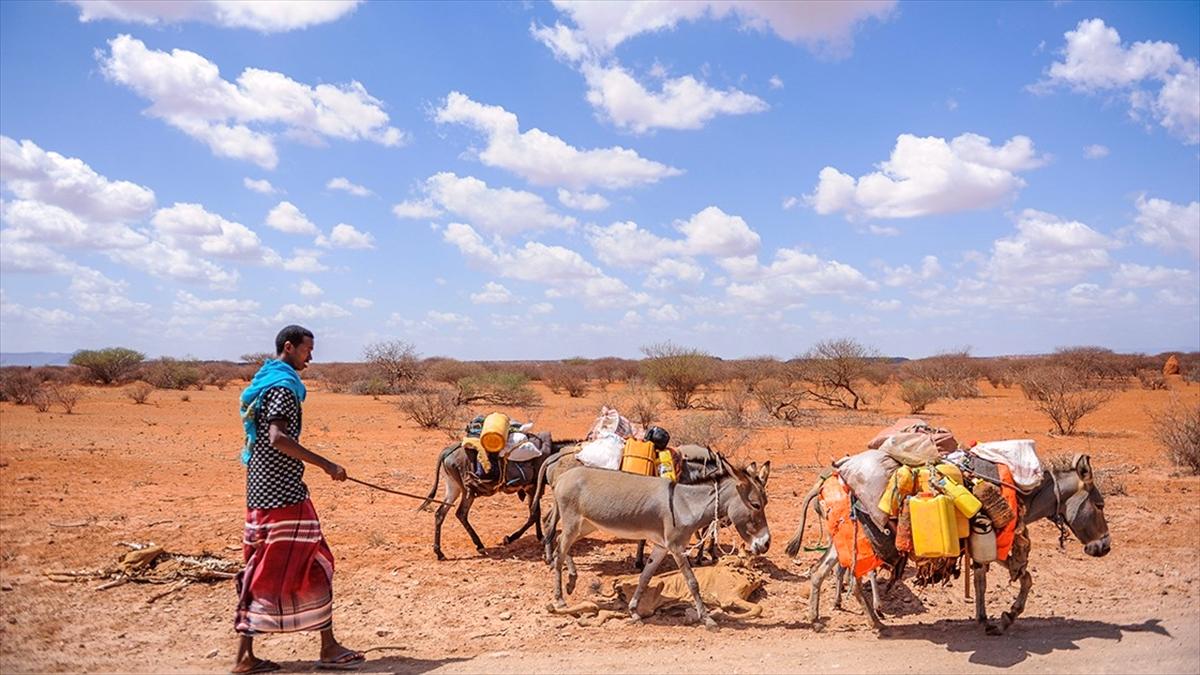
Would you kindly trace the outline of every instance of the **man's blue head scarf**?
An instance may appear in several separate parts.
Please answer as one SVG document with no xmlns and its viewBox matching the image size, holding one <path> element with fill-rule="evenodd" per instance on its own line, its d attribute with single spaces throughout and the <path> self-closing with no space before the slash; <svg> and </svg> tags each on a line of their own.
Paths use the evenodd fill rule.
<svg viewBox="0 0 1200 675">
<path fill-rule="evenodd" d="M 242 464 L 248 464 L 257 434 L 256 416 L 260 413 L 263 393 L 272 388 L 280 386 L 287 388 L 295 394 L 299 401 L 304 402 L 306 395 L 306 389 L 297 372 L 291 365 L 280 359 L 271 359 L 266 361 L 253 378 L 250 384 L 242 393 L 240 399 L 240 412 L 246 437 L 246 441 L 241 454 Z"/>
</svg>

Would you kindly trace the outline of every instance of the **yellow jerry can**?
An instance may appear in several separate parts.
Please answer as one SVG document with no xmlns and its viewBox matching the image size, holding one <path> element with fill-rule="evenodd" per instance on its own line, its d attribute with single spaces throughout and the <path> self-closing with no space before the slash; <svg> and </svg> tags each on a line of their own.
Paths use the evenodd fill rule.
<svg viewBox="0 0 1200 675">
<path fill-rule="evenodd" d="M 624 448 L 620 467 L 621 471 L 648 476 L 656 475 L 657 460 L 652 441 L 639 441 L 631 438 L 626 440 Z"/>
<path fill-rule="evenodd" d="M 955 508 L 952 500 L 946 496 L 929 493 L 922 493 L 909 500 L 914 556 L 924 558 L 955 557 L 959 552 L 959 534 Z"/>
</svg>

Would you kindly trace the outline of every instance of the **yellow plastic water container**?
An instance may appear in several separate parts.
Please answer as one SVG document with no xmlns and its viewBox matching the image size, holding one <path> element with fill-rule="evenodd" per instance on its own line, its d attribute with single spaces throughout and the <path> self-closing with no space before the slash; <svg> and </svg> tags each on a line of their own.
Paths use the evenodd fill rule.
<svg viewBox="0 0 1200 675">
<path fill-rule="evenodd" d="M 487 452 L 498 452 L 504 448 L 507 442 L 510 423 L 509 417 L 503 413 L 493 412 L 486 417 L 483 423 L 480 438 L 480 443 Z"/>
<path fill-rule="evenodd" d="M 956 557 L 960 550 L 955 506 L 949 497 L 924 492 L 909 500 L 914 556 L 925 558 Z"/>
<path fill-rule="evenodd" d="M 631 438 L 626 440 L 624 448 L 620 467 L 622 471 L 640 475 L 652 476 L 657 474 L 657 458 L 652 441 L 639 441 Z"/>
<path fill-rule="evenodd" d="M 658 452 L 658 475 L 663 478 L 673 482 L 677 480 L 674 468 L 674 459 L 670 449 L 665 449 Z"/>
<path fill-rule="evenodd" d="M 955 507 L 965 518 L 972 518 L 978 513 L 982 506 L 981 501 L 964 486 L 949 479 L 940 480 L 937 486 L 947 496 L 954 500 Z"/>
</svg>

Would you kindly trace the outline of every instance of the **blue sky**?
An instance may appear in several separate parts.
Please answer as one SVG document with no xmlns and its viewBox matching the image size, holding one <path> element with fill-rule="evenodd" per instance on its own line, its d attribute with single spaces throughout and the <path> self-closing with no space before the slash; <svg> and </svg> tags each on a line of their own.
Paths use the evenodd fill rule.
<svg viewBox="0 0 1200 675">
<path fill-rule="evenodd" d="M 269 348 L 277 328 L 294 321 L 317 332 L 317 360 L 356 360 L 367 342 L 403 338 L 424 354 L 493 359 L 636 356 L 643 345 L 668 339 L 730 358 L 764 354 L 790 358 L 822 339 L 850 335 L 886 354 L 916 357 L 968 346 L 979 355 L 1044 352 L 1063 345 L 1097 344 L 1122 351 L 1200 350 L 1200 3 L 586 3 L 120 2 L 0 3 L 0 341 L 3 351 L 64 351 L 120 344 L 158 355 L 228 358 Z"/>
</svg>

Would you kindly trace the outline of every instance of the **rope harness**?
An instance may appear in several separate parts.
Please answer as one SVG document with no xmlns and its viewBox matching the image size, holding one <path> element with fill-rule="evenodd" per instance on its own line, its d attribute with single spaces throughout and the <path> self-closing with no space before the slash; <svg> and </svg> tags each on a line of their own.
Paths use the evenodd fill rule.
<svg viewBox="0 0 1200 675">
<path fill-rule="evenodd" d="M 1062 510 L 1063 505 L 1061 493 L 1058 483 L 1053 473 L 1047 472 L 1053 488 L 1056 503 L 1055 512 L 1051 520 L 1057 527 L 1059 531 L 1058 545 L 1060 550 L 1065 550 L 1065 543 L 1068 538 L 1067 528 L 1065 524 L 1065 519 Z"/>
</svg>

